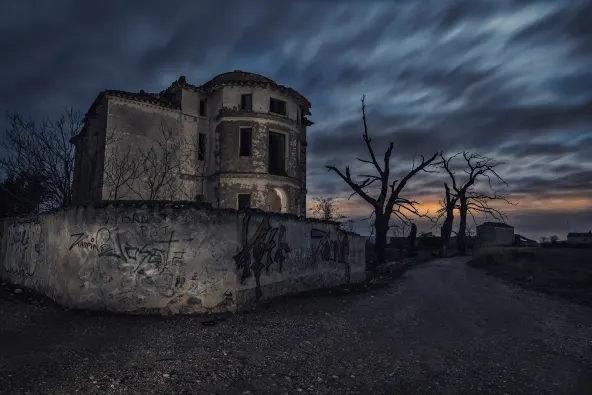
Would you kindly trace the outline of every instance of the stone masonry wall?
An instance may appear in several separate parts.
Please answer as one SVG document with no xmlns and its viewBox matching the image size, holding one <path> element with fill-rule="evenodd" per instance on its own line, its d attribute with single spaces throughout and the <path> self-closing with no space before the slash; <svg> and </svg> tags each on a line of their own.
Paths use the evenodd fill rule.
<svg viewBox="0 0 592 395">
<path fill-rule="evenodd" d="M 193 313 L 240 310 L 258 298 L 271 298 L 281 295 L 364 280 L 364 240 L 360 235 L 337 230 L 336 225 L 288 215 L 230 210 L 217 210 L 192 204 L 127 204 L 123 205 L 98 205 L 72 208 L 36 216 L 1 219 L 0 278 L 45 294 L 65 307 L 124 312 Z"/>
</svg>

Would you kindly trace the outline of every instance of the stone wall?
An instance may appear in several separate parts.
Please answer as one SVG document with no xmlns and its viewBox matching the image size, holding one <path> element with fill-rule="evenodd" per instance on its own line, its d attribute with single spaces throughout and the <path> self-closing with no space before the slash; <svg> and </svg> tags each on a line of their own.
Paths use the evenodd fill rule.
<svg viewBox="0 0 592 395">
<path fill-rule="evenodd" d="M 360 235 L 337 230 L 336 225 L 290 215 L 215 209 L 195 204 L 120 203 L 75 207 L 37 216 L 1 219 L 0 272 L 2 279 L 43 293 L 66 307 L 123 312 L 193 313 L 240 310 L 258 298 L 271 298 L 285 294 L 361 281 L 365 278 L 364 241 Z"/>
</svg>

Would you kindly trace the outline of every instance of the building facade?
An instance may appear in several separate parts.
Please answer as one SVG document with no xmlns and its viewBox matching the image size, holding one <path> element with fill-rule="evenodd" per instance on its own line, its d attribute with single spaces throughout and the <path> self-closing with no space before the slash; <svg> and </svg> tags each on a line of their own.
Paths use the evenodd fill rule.
<svg viewBox="0 0 592 395">
<path fill-rule="evenodd" d="M 197 200 L 211 203 L 214 207 L 242 209 L 247 207 L 277 212 L 284 212 L 304 216 L 306 212 L 306 167 L 307 127 L 313 124 L 307 118 L 310 112 L 311 103 L 295 90 L 278 84 L 261 75 L 240 71 L 233 71 L 215 77 L 201 86 L 190 85 L 183 76 L 158 94 L 144 92 L 134 93 L 109 90 L 100 93 L 87 113 L 83 129 L 72 141 L 76 147 L 76 160 L 74 180 L 74 202 L 123 199 L 136 200 Z"/>
<path fill-rule="evenodd" d="M 582 233 L 572 232 L 567 234 L 567 243 L 570 245 L 587 245 L 592 246 L 592 231 L 587 232 L 589 233 Z"/>
<path fill-rule="evenodd" d="M 477 244 L 480 246 L 505 246 L 514 245 L 515 241 L 514 228 L 510 225 L 499 222 L 486 222 L 477 226 Z"/>
</svg>

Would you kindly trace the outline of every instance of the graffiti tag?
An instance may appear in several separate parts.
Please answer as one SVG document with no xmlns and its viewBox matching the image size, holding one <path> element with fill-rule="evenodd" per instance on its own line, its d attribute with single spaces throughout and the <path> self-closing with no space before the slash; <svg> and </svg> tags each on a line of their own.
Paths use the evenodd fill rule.
<svg viewBox="0 0 592 395">
<path fill-rule="evenodd" d="M 349 253 L 349 242 L 347 233 L 343 232 L 338 232 L 336 240 L 330 240 L 330 233 L 319 229 L 311 229 L 311 238 L 313 241 L 313 256 L 316 261 L 320 257 L 324 261 L 332 261 L 346 264 Z"/>
<path fill-rule="evenodd" d="M 264 267 L 269 274 L 269 269 L 273 263 L 278 263 L 278 271 L 282 270 L 283 263 L 291 249 L 284 240 L 286 229 L 281 223 L 276 227 L 271 226 L 269 218 L 266 217 L 259 225 L 251 237 L 248 236 L 250 216 L 245 216 L 243 220 L 242 237 L 243 243 L 243 247 L 241 251 L 233 257 L 236 263 L 238 272 L 241 272 L 241 283 L 253 273 L 256 280 L 256 286 L 257 298 L 261 297 L 260 282 L 260 274 Z"/>
</svg>

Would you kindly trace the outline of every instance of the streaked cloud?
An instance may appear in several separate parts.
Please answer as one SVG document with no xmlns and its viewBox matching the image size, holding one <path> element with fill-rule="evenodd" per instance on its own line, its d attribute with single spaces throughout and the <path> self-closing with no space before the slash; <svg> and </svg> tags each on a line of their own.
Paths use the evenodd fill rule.
<svg viewBox="0 0 592 395">
<path fill-rule="evenodd" d="M 587 2 L 532 1 L 430 1 L 412 2 L 310 1 L 175 1 L 137 0 L 100 2 L 64 0 L 58 2 L 5 0 L 0 5 L 0 51 L 3 55 L 0 109 L 20 112 L 37 118 L 50 115 L 69 105 L 85 110 L 101 89 L 160 91 L 180 75 L 199 85 L 215 75 L 235 68 L 260 73 L 302 92 L 312 101 L 314 126 L 309 129 L 309 189 L 311 196 L 330 195 L 346 198 L 349 189 L 333 174 L 327 173 L 324 164 L 355 165 L 355 157 L 362 155 L 360 100 L 362 93 L 367 95 L 369 125 L 377 151 L 382 152 L 390 140 L 395 143 L 394 166 L 396 173 L 408 168 L 415 152 L 428 155 L 439 149 L 451 154 L 464 149 L 495 157 L 506 163 L 499 171 L 509 183 L 507 190 L 521 204 L 512 209 L 512 220 L 523 233 L 535 237 L 552 232 L 565 234 L 562 218 L 572 215 L 571 230 L 592 229 L 590 201 L 592 186 L 592 5 Z M 423 198 L 425 206 L 433 207 L 441 193 L 443 179 L 420 177 L 410 184 L 406 194 Z M 364 209 L 355 200 L 342 203 L 344 210 L 354 213 Z"/>
</svg>

